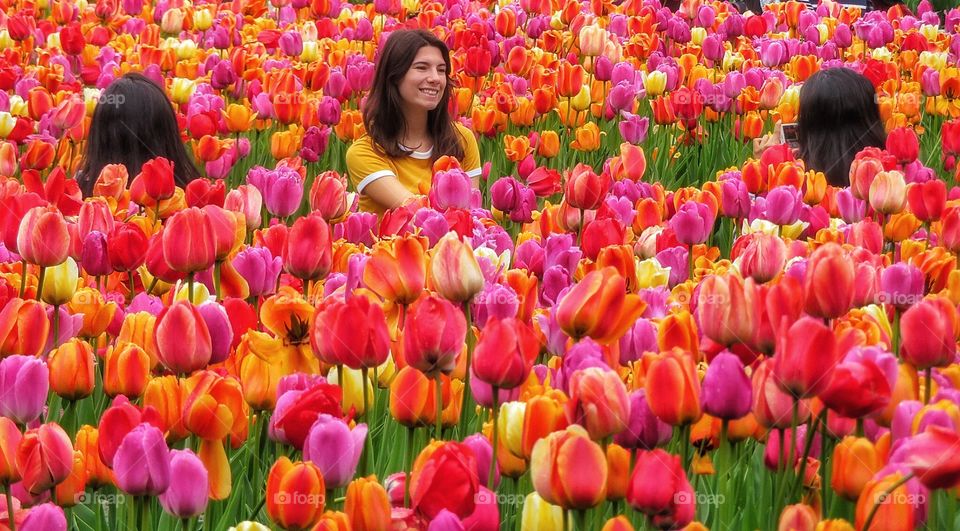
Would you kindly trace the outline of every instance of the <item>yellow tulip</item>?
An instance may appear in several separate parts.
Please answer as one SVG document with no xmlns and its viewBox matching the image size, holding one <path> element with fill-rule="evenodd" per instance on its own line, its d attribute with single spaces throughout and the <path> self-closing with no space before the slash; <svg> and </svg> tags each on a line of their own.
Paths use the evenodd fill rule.
<svg viewBox="0 0 960 531">
<path fill-rule="evenodd" d="M 521 523 L 521 531 L 563 531 L 563 511 L 561 507 L 550 504 L 541 498 L 535 491 L 526 496 L 522 510 Z"/>
<path fill-rule="evenodd" d="M 516 401 L 504 403 L 500 408 L 498 420 L 498 436 L 500 441 L 506 449 L 515 456 L 519 458 L 523 458 L 522 442 L 523 427 L 527 403 Z"/>
<path fill-rule="evenodd" d="M 42 300 L 49 304 L 58 306 L 66 303 L 70 301 L 77 288 L 77 284 L 79 279 L 79 272 L 77 264 L 72 258 L 68 257 L 66 261 L 56 266 L 46 268 L 44 282 L 41 295 Z"/>
</svg>

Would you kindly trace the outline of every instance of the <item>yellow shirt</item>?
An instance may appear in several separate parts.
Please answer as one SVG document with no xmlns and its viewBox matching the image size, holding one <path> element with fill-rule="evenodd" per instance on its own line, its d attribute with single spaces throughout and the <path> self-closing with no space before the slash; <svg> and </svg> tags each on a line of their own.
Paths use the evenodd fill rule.
<svg viewBox="0 0 960 531">
<path fill-rule="evenodd" d="M 386 210 L 363 194 L 363 188 L 381 177 L 394 176 L 409 191 L 414 194 L 427 193 L 432 182 L 432 149 L 424 152 L 413 151 L 409 156 L 393 158 L 375 148 L 373 139 L 368 135 L 364 135 L 355 141 L 348 149 L 346 155 L 346 163 L 350 180 L 360 196 L 360 210 L 380 214 Z M 477 141 L 472 131 L 459 123 L 455 122 L 464 152 L 464 159 L 459 162 L 470 178 L 479 177 L 481 173 L 481 166 Z"/>
</svg>

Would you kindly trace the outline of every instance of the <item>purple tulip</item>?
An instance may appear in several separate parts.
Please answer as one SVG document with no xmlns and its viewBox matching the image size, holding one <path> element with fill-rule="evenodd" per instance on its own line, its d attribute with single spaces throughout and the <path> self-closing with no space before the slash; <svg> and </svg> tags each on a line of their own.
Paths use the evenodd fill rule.
<svg viewBox="0 0 960 531">
<path fill-rule="evenodd" d="M 542 301 L 550 304 L 551 306 L 557 302 L 564 291 L 572 285 L 572 276 L 566 269 L 559 265 L 554 265 L 546 269 L 543 274 L 543 278 L 541 296 Z"/>
<path fill-rule="evenodd" d="M 760 43 L 760 58 L 763 65 L 769 68 L 779 66 L 785 63 L 789 60 L 789 52 L 784 42 L 780 40 L 767 40 Z"/>
<path fill-rule="evenodd" d="M 299 32 L 293 31 L 289 31 L 282 34 L 279 40 L 279 48 L 285 55 L 293 57 L 299 57 L 303 51 L 303 39 Z"/>
<path fill-rule="evenodd" d="M 413 218 L 413 225 L 421 229 L 421 235 L 426 236 L 430 247 L 433 247 L 445 235 L 449 232 L 450 227 L 443 214 L 432 209 L 424 208 L 417 211 Z"/>
<path fill-rule="evenodd" d="M 881 287 L 879 295 L 883 298 L 880 302 L 892 304 L 899 311 L 904 311 L 924 297 L 924 277 L 922 272 L 914 266 L 901 262 L 885 268 L 882 273 L 880 283 Z"/>
<path fill-rule="evenodd" d="M 342 101 L 349 97 L 350 89 L 346 78 L 339 67 L 335 67 L 331 69 L 326 85 L 325 84 L 323 93 Z"/>
<path fill-rule="evenodd" d="M 339 123 L 342 111 L 342 107 L 339 101 L 334 98 L 328 96 L 324 96 L 320 100 L 318 107 L 318 119 L 323 123 L 329 126 L 333 126 Z"/>
<path fill-rule="evenodd" d="M 614 436 L 614 442 L 627 449 L 644 449 L 649 450 L 666 443 L 671 439 L 673 431 L 671 426 L 658 419 L 652 412 L 646 399 L 644 388 L 631 392 L 629 396 L 630 404 L 630 416 L 626 428 Z"/>
<path fill-rule="evenodd" d="M 32 507 L 24 520 L 18 527 L 21 531 L 67 531 L 67 525 L 66 517 L 62 508 L 52 503 L 43 503 L 43 504 Z"/>
<path fill-rule="evenodd" d="M 269 213 L 276 217 L 286 217 L 291 215 L 299 208 L 303 195 L 304 189 L 302 180 L 297 172 L 291 168 L 285 167 L 279 167 L 271 173 L 271 178 L 267 183 L 266 190 L 264 194 L 264 202 Z"/>
<path fill-rule="evenodd" d="M 230 349 L 234 338 L 234 334 L 230 320 L 225 309 L 221 304 L 214 302 L 207 302 L 196 307 L 207 326 L 210 334 L 212 347 L 211 364 L 219 363 L 227 359 L 230 353 Z"/>
<path fill-rule="evenodd" d="M 640 360 L 644 353 L 649 352 L 658 352 L 659 350 L 657 343 L 657 331 L 655 326 L 647 319 L 638 319 L 634 324 L 619 341 L 620 356 L 619 361 L 621 365 L 626 365 L 632 362 Z"/>
<path fill-rule="evenodd" d="M 297 372 L 280 378 L 277 387 L 277 398 L 283 396 L 286 392 L 295 390 L 302 391 L 307 390 L 321 383 L 326 383 L 326 379 L 322 376 Z"/>
<path fill-rule="evenodd" d="M 607 97 L 607 106 L 615 112 L 623 112 L 632 109 L 637 97 L 638 92 L 636 87 L 631 83 L 627 81 L 622 81 L 612 87 Z M 630 126 L 623 126 L 625 128 Z"/>
<path fill-rule="evenodd" d="M 146 423 L 137 426 L 122 439 L 113 460 L 113 467 L 118 487 L 126 493 L 136 496 L 154 496 L 164 493 L 170 485 L 171 473 L 171 462 L 167 445 L 162 432 L 158 428 Z"/>
<path fill-rule="evenodd" d="M 655 258 L 661 266 L 670 268 L 668 287 L 672 288 L 688 279 L 689 275 L 689 252 L 684 246 L 675 246 L 664 250 L 656 254 Z"/>
<path fill-rule="evenodd" d="M 431 206 L 440 211 L 450 208 L 470 208 L 472 184 L 470 178 L 463 170 L 455 169 L 448 171 L 440 171 L 434 175 L 429 195 Z"/>
<path fill-rule="evenodd" d="M 13 355 L 0 360 L 0 412 L 0 416 L 7 417 L 22 425 L 37 419 L 44 410 L 49 387 L 49 373 L 46 363 L 34 356 Z"/>
<path fill-rule="evenodd" d="M 482 328 L 490 317 L 494 317 L 498 319 L 503 319 L 516 316 L 520 303 L 519 299 L 516 293 L 511 287 L 495 283 L 487 283 L 474 299 L 471 305 L 472 315 L 477 326 Z"/>
<path fill-rule="evenodd" d="M 363 449 L 368 430 L 366 424 L 358 424 L 351 430 L 344 421 L 327 414 L 321 414 L 311 427 L 304 444 L 303 455 L 317 466 L 321 471 L 328 489 L 345 487 L 353 478 Z"/>
<path fill-rule="evenodd" d="M 721 212 L 724 217 L 739 219 L 747 217 L 751 205 L 749 192 L 745 183 L 740 178 L 729 178 L 721 182 Z"/>
<path fill-rule="evenodd" d="M 491 203 L 494 208 L 503 212 L 511 212 L 519 205 L 521 183 L 512 177 L 504 177 L 496 181 L 491 185 L 490 190 Z"/>
<path fill-rule="evenodd" d="M 776 187 L 767 193 L 765 207 L 765 218 L 769 221 L 777 225 L 790 225 L 796 222 L 800 215 L 803 204 L 801 192 L 795 187 L 786 185 Z"/>
<path fill-rule="evenodd" d="M 493 408 L 493 390 L 491 385 L 484 382 L 474 374 L 472 367 L 471 368 L 470 389 L 476 403 L 483 407 L 489 408 Z M 497 403 L 501 404 L 512 401 L 518 400 L 520 395 L 520 386 L 512 389 L 498 389 L 497 398 Z"/>
<path fill-rule="evenodd" d="M 84 240 L 81 252 L 80 263 L 83 269 L 87 274 L 95 276 L 112 274 L 113 270 L 108 258 L 107 249 L 107 236 L 100 232 L 95 230 L 89 233 Z"/>
<path fill-rule="evenodd" d="M 219 91 L 227 88 L 236 82 L 238 77 L 230 61 L 226 61 L 224 60 L 217 63 L 213 68 L 211 72 L 211 86 Z"/>
<path fill-rule="evenodd" d="M 166 491 L 159 496 L 159 501 L 166 512 L 180 519 L 192 518 L 204 512 L 207 506 L 209 498 L 208 489 L 208 473 L 203 463 L 192 450 L 179 450 L 175 449 L 170 451 L 169 455 L 171 482 Z"/>
<path fill-rule="evenodd" d="M 625 111 L 621 111 L 622 119 L 618 126 L 624 141 L 635 145 L 639 145 L 646 141 L 649 128 L 649 118 L 633 114 Z"/>
<path fill-rule="evenodd" d="M 463 522 L 453 513 L 443 508 L 430 522 L 427 531 L 464 531 L 465 529 Z M 481 475 L 481 477 L 486 477 L 487 472 L 485 470 Z"/>
<path fill-rule="evenodd" d="M 476 433 L 469 436 L 463 440 L 463 444 L 469 447 L 474 452 L 476 459 L 478 476 L 480 479 L 480 484 L 489 488 L 491 487 L 486 484 L 489 477 L 490 462 L 493 457 L 492 445 L 489 439 L 480 433 Z M 499 484 L 501 477 L 499 466 L 494 467 L 494 487 Z"/>
<path fill-rule="evenodd" d="M 317 162 L 324 154 L 329 144 L 329 138 L 331 130 L 330 127 L 323 127 L 311 126 L 305 133 L 302 141 L 300 153 L 301 157 L 308 162 Z"/>
<path fill-rule="evenodd" d="M 726 350 L 716 356 L 709 364 L 701 386 L 701 401 L 704 411 L 712 416 L 727 420 L 739 419 L 749 413 L 752 402 L 752 390 L 750 380 L 746 374 L 741 360 L 735 355 Z"/>
<path fill-rule="evenodd" d="M 530 239 L 525 241 L 516 247 L 516 253 L 514 259 L 514 268 L 525 269 L 538 277 L 542 276 L 544 269 L 545 254 L 542 246 L 538 240 Z"/>
<path fill-rule="evenodd" d="M 257 297 L 274 293 L 276 289 L 277 279 L 282 269 L 283 263 L 281 257 L 273 257 L 269 249 L 265 247 L 247 247 L 236 255 L 231 264 L 246 281 L 249 287 L 250 296 Z"/>
<path fill-rule="evenodd" d="M 349 215 L 343 223 L 344 229 L 344 237 L 349 243 L 362 244 L 371 247 L 374 241 L 373 233 L 377 225 L 378 219 L 376 215 L 372 213 L 362 212 L 356 212 Z"/>
<path fill-rule="evenodd" d="M 670 226 L 674 231 L 679 242 L 688 245 L 692 245 L 704 243 L 711 232 L 715 221 L 713 213 L 706 204 L 694 201 L 688 201 L 681 206 L 669 222 Z"/>
<path fill-rule="evenodd" d="M 846 223 L 851 224 L 861 221 L 865 217 L 866 211 L 866 201 L 855 198 L 849 188 L 844 188 L 837 193 L 836 200 L 838 209 L 841 217 Z"/>
</svg>

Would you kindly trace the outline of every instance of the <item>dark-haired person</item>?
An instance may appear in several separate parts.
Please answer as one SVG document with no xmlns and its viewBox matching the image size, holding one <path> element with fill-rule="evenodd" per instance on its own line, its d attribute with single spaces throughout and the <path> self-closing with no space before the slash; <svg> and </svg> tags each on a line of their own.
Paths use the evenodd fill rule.
<svg viewBox="0 0 960 531">
<path fill-rule="evenodd" d="M 164 90 L 150 79 L 138 73 L 128 73 L 110 84 L 101 94 L 92 118 L 84 155 L 76 178 L 85 197 L 92 195 L 95 184 L 103 168 L 110 164 L 124 164 L 131 179 L 140 173 L 143 164 L 157 157 L 164 157 L 173 163 L 176 186 L 183 187 L 200 176 L 181 137 L 174 109 Z"/>
<path fill-rule="evenodd" d="M 347 151 L 346 162 L 349 176 L 360 196 L 361 210 L 379 213 L 398 206 L 431 186 L 433 162 L 443 155 L 456 157 L 464 170 L 476 183 L 481 173 L 479 153 L 476 139 L 471 131 L 451 118 L 448 111 L 451 85 L 449 52 L 447 46 L 433 34 L 423 30 L 400 30 L 389 34 L 377 60 L 373 84 L 363 107 L 363 118 L 367 134 L 356 140 Z"/>
<path fill-rule="evenodd" d="M 866 77 L 849 68 L 831 68 L 816 72 L 801 86 L 797 124 L 797 156 L 804 161 L 807 168 L 823 172 L 829 184 L 840 187 L 849 185 L 849 170 L 854 157 L 865 147 L 885 148 L 886 134 L 877 103 L 875 88 Z M 757 156 L 765 149 L 781 141 L 776 133 L 755 141 L 754 151 Z"/>
</svg>

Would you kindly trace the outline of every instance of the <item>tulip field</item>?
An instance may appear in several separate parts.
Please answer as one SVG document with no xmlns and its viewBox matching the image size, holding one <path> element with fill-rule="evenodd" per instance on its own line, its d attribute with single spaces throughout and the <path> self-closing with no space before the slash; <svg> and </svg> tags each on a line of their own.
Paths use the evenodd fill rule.
<svg viewBox="0 0 960 531">
<path fill-rule="evenodd" d="M 791 0 L 741 14 L 726 1 L 686 0 L 671 9 L 654 0 L 269 0 L 0 0 L 0 531 L 384 530 L 960 530 L 960 267 L 960 9 L 925 0 L 869 13 L 826 0 L 815 9 Z M 477 190 L 456 158 L 437 158 L 430 190 L 381 216 L 362 211 L 345 163 L 346 149 L 364 133 L 361 106 L 372 82 L 378 46 L 393 30 L 428 28 L 451 48 L 449 113 L 477 134 L 483 170 Z M 845 66 L 863 74 L 873 85 L 888 141 L 857 153 L 845 187 L 833 186 L 782 143 L 755 155 L 752 141 L 797 118 L 801 85 L 816 71 Z M 165 88 L 200 178 L 178 188 L 171 162 L 158 156 L 133 175 L 121 164 L 106 165 L 86 198 L 77 182 L 94 110 L 111 81 L 136 71 Z"/>
</svg>

